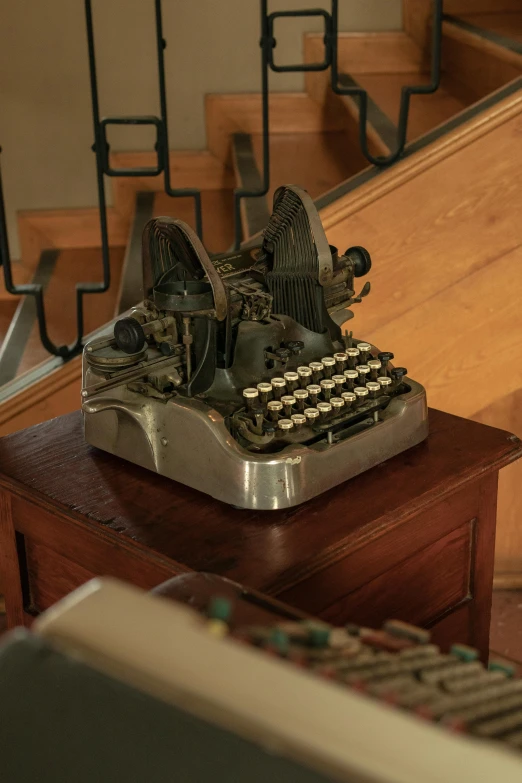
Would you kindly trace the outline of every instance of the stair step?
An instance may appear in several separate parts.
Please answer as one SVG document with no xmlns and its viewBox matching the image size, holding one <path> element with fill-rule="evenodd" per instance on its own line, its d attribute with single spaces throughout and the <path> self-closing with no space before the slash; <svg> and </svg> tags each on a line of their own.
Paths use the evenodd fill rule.
<svg viewBox="0 0 522 783">
<path fill-rule="evenodd" d="M 233 203 L 233 190 L 228 188 L 223 190 L 209 190 L 201 192 L 203 223 L 203 241 L 206 248 L 213 253 L 223 252 L 232 245 L 234 234 Z M 174 217 L 187 222 L 190 226 L 195 227 L 194 210 L 194 199 L 190 197 L 173 198 L 162 192 L 154 193 L 153 216 L 161 215 Z"/>
<path fill-rule="evenodd" d="M 441 87 L 435 93 L 424 95 L 413 95 L 410 99 L 410 107 L 408 123 L 408 142 L 416 139 L 449 119 L 467 107 L 465 102 L 453 96 L 445 89 Z M 390 74 L 357 74 L 357 83 L 368 91 L 369 95 L 395 127 L 398 122 L 402 86 L 429 84 L 430 78 L 429 74 L 411 73 L 392 73 Z M 373 123 L 388 145 L 387 138 L 382 135 L 380 128 Z M 396 145 L 396 135 L 393 139 L 393 149 Z"/>
<path fill-rule="evenodd" d="M 520 52 L 521 48 L 517 43 L 522 45 L 522 7 L 519 11 L 460 14 L 446 17 L 471 32 L 480 33 L 494 42 Z"/>
<path fill-rule="evenodd" d="M 360 168 L 354 164 L 351 145 L 344 132 L 325 132 L 327 133 L 270 134 L 270 190 L 268 196 L 268 202 L 271 210 L 274 191 L 282 184 L 291 183 L 303 186 L 314 199 L 357 172 Z M 262 165 L 262 134 L 256 134 L 251 138 L 259 171 Z"/>
</svg>

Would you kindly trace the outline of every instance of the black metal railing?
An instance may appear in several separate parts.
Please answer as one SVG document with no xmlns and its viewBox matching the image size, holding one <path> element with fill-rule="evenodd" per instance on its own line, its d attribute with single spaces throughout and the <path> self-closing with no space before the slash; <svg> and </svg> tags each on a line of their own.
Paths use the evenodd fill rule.
<svg viewBox="0 0 522 783">
<path fill-rule="evenodd" d="M 104 186 L 106 177 L 146 177 L 163 175 L 163 191 L 173 198 L 190 196 L 194 199 L 195 225 L 198 235 L 203 238 L 203 223 L 200 191 L 194 188 L 175 188 L 171 183 L 164 51 L 167 45 L 164 37 L 161 0 L 154 0 L 155 28 L 160 116 L 138 116 L 100 117 L 92 0 L 84 0 L 94 137 L 93 150 L 95 154 L 100 223 L 103 280 L 98 283 L 78 283 L 76 289 L 77 337 L 70 346 L 56 346 L 48 335 L 42 284 L 13 285 L 3 194 L 0 172 L 0 262 L 4 268 L 5 287 L 10 294 L 34 296 L 41 341 L 48 352 L 66 360 L 81 351 L 84 337 L 84 295 L 108 291 L 111 283 L 110 257 L 106 200 Z M 235 248 L 242 242 L 241 217 L 241 199 L 266 196 L 270 188 L 270 154 L 269 73 L 323 71 L 330 69 L 332 91 L 338 95 L 356 97 L 359 109 L 359 135 L 361 150 L 369 162 L 379 167 L 388 166 L 400 158 L 406 146 L 411 95 L 432 93 L 439 87 L 442 26 L 442 0 L 432 0 L 433 10 L 430 84 L 402 87 L 396 147 L 388 156 L 376 157 L 370 152 L 367 139 L 368 121 L 368 93 L 356 84 L 346 87 L 347 81 L 340 79 L 338 56 L 339 0 L 331 0 L 330 11 L 315 9 L 269 12 L 269 0 L 260 0 L 262 163 L 259 188 L 236 188 L 234 192 Z M 324 59 L 317 63 L 282 64 L 275 59 L 276 44 L 275 29 L 277 18 L 322 17 L 324 24 Z M 156 128 L 156 163 L 153 167 L 116 169 L 112 167 L 107 129 L 112 125 L 147 125 Z"/>
</svg>

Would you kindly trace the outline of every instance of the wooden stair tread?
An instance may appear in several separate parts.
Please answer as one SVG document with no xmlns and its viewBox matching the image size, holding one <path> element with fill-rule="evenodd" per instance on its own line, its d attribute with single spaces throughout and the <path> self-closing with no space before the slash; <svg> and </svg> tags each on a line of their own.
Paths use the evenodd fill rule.
<svg viewBox="0 0 522 783">
<path fill-rule="evenodd" d="M 435 93 L 426 95 L 413 95 L 410 100 L 410 108 L 408 126 L 408 141 L 419 137 L 435 127 L 443 123 L 466 107 L 465 103 L 452 95 L 442 86 Z M 373 99 L 389 118 L 396 124 L 398 123 L 401 91 L 402 86 L 427 84 L 431 81 L 429 75 L 417 73 L 357 74 L 357 81 L 361 87 L 365 88 Z"/>
<path fill-rule="evenodd" d="M 233 191 L 229 189 L 202 191 L 203 240 L 206 248 L 213 253 L 222 252 L 229 248 L 233 241 L 234 236 Z M 154 197 L 153 216 L 163 215 L 178 218 L 195 228 L 194 207 L 194 199 L 190 197 L 173 198 L 162 192 L 157 192 Z"/>
<path fill-rule="evenodd" d="M 350 143 L 343 132 L 327 132 L 325 133 L 308 133 L 270 134 L 270 190 L 267 196 L 270 210 L 274 191 L 282 184 L 295 184 L 304 187 L 314 199 L 360 170 L 354 163 Z M 259 170 L 262 171 L 262 134 L 255 134 L 253 138 L 253 146 Z"/>
<path fill-rule="evenodd" d="M 514 40 L 522 42 L 522 9 L 519 11 L 510 11 L 483 13 L 459 14 L 455 16 L 461 20 L 480 28 L 487 30 Z"/>
<path fill-rule="evenodd" d="M 44 296 L 44 300 L 49 337 L 58 345 L 69 344 L 76 338 L 76 306 L 75 287 L 78 282 L 100 281 L 102 277 L 100 248 L 65 249 L 60 252 L 54 272 Z M 84 331 L 85 335 L 112 319 L 114 310 L 124 253 L 124 248 L 117 247 L 110 250 L 112 282 L 109 290 L 104 293 L 84 296 Z M 35 323 L 24 351 L 17 375 L 21 374 L 48 358 L 49 354 L 41 343 L 37 323 Z"/>
</svg>

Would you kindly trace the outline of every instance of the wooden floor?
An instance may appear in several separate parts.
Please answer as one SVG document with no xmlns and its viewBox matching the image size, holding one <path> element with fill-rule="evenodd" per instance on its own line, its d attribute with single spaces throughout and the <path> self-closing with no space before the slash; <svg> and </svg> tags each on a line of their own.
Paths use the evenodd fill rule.
<svg viewBox="0 0 522 783">
<path fill-rule="evenodd" d="M 473 25 L 517 41 L 522 41 L 522 10 L 520 11 L 505 12 L 478 13 L 462 15 L 458 15 L 459 18 Z"/>
</svg>

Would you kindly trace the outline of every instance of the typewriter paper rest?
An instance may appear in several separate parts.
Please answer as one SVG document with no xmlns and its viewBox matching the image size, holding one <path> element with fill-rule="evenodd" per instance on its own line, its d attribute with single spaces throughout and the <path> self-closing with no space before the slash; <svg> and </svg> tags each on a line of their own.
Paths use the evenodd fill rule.
<svg viewBox="0 0 522 783">
<path fill-rule="evenodd" d="M 273 212 L 258 244 L 242 251 L 210 257 L 190 226 L 169 217 L 154 218 L 146 225 L 143 237 L 143 301 L 85 346 L 82 397 L 86 439 L 90 444 L 236 506 L 253 509 L 279 509 L 299 504 L 421 442 L 428 434 L 425 388 L 407 376 L 405 368 L 393 365 L 394 355 L 354 337 L 346 324 L 353 315 L 349 308 L 370 293 L 368 281 L 357 294 L 356 281 L 371 270 L 370 254 L 362 247 L 350 247 L 343 255 L 329 245 L 314 204 L 306 192 L 295 186 L 284 186 L 275 193 Z"/>
</svg>

